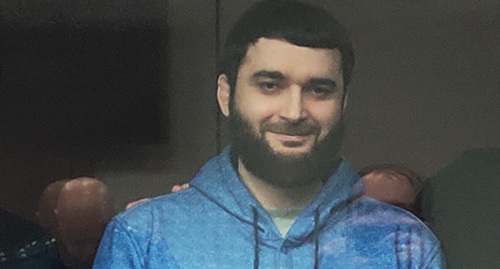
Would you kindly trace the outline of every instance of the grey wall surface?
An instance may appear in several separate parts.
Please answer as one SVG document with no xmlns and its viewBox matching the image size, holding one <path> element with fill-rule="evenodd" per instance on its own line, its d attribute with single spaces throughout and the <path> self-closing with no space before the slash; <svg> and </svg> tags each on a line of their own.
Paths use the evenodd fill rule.
<svg viewBox="0 0 500 269">
<path fill-rule="evenodd" d="M 165 118 L 165 140 L 164 144 L 143 146 L 137 145 L 112 150 L 107 157 L 103 159 L 96 169 L 96 177 L 106 182 L 113 190 L 118 210 L 124 209 L 126 203 L 139 198 L 150 197 L 170 192 L 171 187 L 175 184 L 188 182 L 208 159 L 216 153 L 216 132 L 217 110 L 215 96 L 216 89 L 215 58 L 215 1 L 196 1 L 170 0 L 168 4 L 168 30 L 169 40 L 167 50 L 167 73 L 165 73 L 165 87 L 167 95 L 168 114 Z"/>
<path fill-rule="evenodd" d="M 355 72 L 348 118 L 349 129 L 344 149 L 346 156 L 359 166 L 377 162 L 403 162 L 429 176 L 459 156 L 462 151 L 472 148 L 498 146 L 500 142 L 500 82 L 499 78 L 500 54 L 500 3 L 496 1 L 401 1 L 393 2 L 339 1 L 344 4 L 335 5 L 332 1 L 321 1 L 352 29 L 353 39 L 356 45 L 358 60 Z"/>
</svg>

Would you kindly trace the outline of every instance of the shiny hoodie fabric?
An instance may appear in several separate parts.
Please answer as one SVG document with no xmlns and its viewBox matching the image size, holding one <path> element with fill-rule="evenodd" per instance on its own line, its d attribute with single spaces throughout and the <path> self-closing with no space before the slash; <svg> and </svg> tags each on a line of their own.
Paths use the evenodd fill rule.
<svg viewBox="0 0 500 269">
<path fill-rule="evenodd" d="M 157 197 L 115 217 L 109 225 L 103 238 L 93 268 L 288 268 L 378 268 L 444 268 L 439 242 L 426 226 L 411 214 L 401 209 L 359 195 L 356 186 L 359 178 L 347 161 L 343 160 L 336 171 L 329 179 L 321 191 L 296 220 L 283 239 L 273 221 L 240 180 L 230 161 L 229 148 L 207 163 L 193 180 L 190 188 L 181 192 Z"/>
</svg>

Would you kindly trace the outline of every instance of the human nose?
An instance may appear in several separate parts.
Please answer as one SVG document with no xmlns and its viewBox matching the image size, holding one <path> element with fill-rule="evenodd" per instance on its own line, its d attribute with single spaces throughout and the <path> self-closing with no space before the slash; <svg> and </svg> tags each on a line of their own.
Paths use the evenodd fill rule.
<svg viewBox="0 0 500 269">
<path fill-rule="evenodd" d="M 302 91 L 301 87 L 297 86 L 293 86 L 288 89 L 285 100 L 284 101 L 283 108 L 281 111 L 281 116 L 282 118 L 291 122 L 295 122 L 300 121 L 306 117 L 305 105 L 303 100 Z"/>
</svg>

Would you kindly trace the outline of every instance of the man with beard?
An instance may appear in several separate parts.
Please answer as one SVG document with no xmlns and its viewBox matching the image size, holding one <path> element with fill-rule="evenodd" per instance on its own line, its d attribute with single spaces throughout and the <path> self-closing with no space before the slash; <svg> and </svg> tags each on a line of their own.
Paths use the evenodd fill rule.
<svg viewBox="0 0 500 269">
<path fill-rule="evenodd" d="M 266 0 L 256 4 L 241 17 L 228 36 L 221 60 L 218 81 L 217 98 L 221 112 L 229 119 L 233 138 L 232 145 L 208 162 L 190 183 L 190 188 L 176 193 L 151 199 L 117 216 L 108 226 L 97 255 L 94 268 L 401 268 L 439 268 L 443 266 L 439 243 L 435 236 L 412 214 L 390 205 L 366 198 L 354 187 L 360 178 L 347 161 L 337 156 L 343 128 L 343 115 L 347 102 L 347 88 L 354 62 L 351 43 L 343 26 L 321 8 L 294 1 Z"/>
</svg>

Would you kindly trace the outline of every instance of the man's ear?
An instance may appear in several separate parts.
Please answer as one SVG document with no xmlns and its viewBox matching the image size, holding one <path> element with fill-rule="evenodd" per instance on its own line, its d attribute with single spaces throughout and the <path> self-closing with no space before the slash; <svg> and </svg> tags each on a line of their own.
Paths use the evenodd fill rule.
<svg viewBox="0 0 500 269">
<path fill-rule="evenodd" d="M 347 106 L 349 97 L 349 92 L 351 92 L 346 89 L 348 88 L 345 88 L 344 91 L 344 93 L 342 101 L 342 113 L 343 115 L 346 111 Z"/>
<path fill-rule="evenodd" d="M 228 79 L 226 75 L 225 74 L 221 74 L 218 78 L 217 85 L 218 85 L 217 90 L 217 98 L 220 110 L 224 115 L 224 116 L 228 117 L 230 113 L 229 107 L 230 97 L 230 87 Z"/>
</svg>

